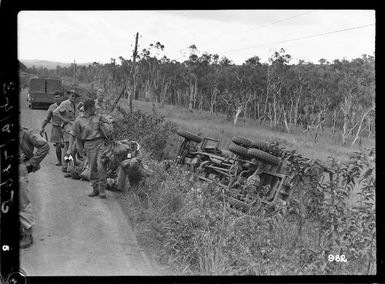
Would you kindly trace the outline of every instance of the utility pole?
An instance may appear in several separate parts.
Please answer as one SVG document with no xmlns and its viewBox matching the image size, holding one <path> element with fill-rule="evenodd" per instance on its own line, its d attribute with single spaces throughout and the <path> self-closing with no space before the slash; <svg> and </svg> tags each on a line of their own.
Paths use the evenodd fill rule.
<svg viewBox="0 0 385 284">
<path fill-rule="evenodd" d="M 138 39 L 139 33 L 136 33 L 136 37 L 135 46 L 133 53 L 133 64 L 129 74 L 128 77 L 127 83 L 125 85 L 120 94 L 115 100 L 111 108 L 110 112 L 112 112 L 114 110 L 120 99 L 125 93 L 126 92 L 128 92 L 129 98 L 129 105 L 131 113 L 132 111 L 132 96 L 135 96 L 136 82 L 136 72 L 135 67 L 137 52 Z M 129 87 L 127 88 L 128 83 L 132 74 L 133 76 L 133 93 L 129 92 Z"/>
<path fill-rule="evenodd" d="M 131 113 L 132 111 L 132 97 L 135 96 L 136 90 L 136 61 L 137 51 L 138 39 L 139 33 L 137 32 L 136 34 L 135 45 L 133 53 L 133 91 L 131 95 L 130 93 L 129 105 Z"/>
</svg>

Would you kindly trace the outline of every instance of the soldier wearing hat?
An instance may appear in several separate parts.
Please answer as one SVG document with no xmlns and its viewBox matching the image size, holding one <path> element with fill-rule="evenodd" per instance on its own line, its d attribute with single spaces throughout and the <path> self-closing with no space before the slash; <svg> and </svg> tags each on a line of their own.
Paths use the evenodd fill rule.
<svg viewBox="0 0 385 284">
<path fill-rule="evenodd" d="M 93 189 L 89 196 L 93 197 L 98 195 L 102 198 L 106 198 L 105 190 L 107 179 L 107 173 L 106 166 L 102 160 L 102 155 L 105 148 L 106 131 L 103 124 L 107 122 L 102 116 L 96 113 L 95 101 L 91 99 L 87 99 L 83 104 L 84 114 L 75 120 L 73 132 L 75 137 L 82 143 L 87 157 L 90 170 L 90 182 Z"/>
<path fill-rule="evenodd" d="M 60 105 L 63 100 L 63 93 L 58 91 L 54 93 L 54 103 L 50 105 L 47 112 L 46 117 L 42 124 L 40 133 L 43 133 L 45 127 L 48 123 L 52 123 L 50 142 L 55 146 L 58 163 L 57 162 L 56 166 L 62 166 L 62 156 L 63 134 L 63 130 L 61 127 L 61 121 L 58 117 L 54 116 L 53 115 L 54 110 Z"/>
<path fill-rule="evenodd" d="M 65 100 L 54 110 L 53 115 L 61 120 L 61 126 L 64 131 L 63 135 L 64 145 L 64 152 L 65 154 L 63 158 L 64 159 L 63 164 L 63 170 L 65 178 L 71 176 L 67 171 L 65 160 L 70 154 L 73 149 L 74 139 L 72 129 L 73 131 L 73 124 L 76 117 L 77 107 L 76 107 L 80 99 L 80 95 L 77 91 L 72 89 L 66 93 L 69 94 L 69 99 Z"/>
</svg>

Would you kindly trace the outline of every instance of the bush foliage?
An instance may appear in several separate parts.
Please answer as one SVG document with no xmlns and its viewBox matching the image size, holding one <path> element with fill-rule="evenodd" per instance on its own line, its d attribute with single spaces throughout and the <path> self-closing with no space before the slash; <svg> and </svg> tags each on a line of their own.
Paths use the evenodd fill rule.
<svg viewBox="0 0 385 284">
<path fill-rule="evenodd" d="M 222 191 L 211 184 L 200 182 L 189 172 L 179 167 L 172 161 L 164 161 L 150 164 L 154 174 L 149 178 L 145 187 L 145 206 L 141 203 L 132 209 L 132 214 L 137 215 L 137 224 L 140 228 L 138 237 L 147 248 L 151 242 L 158 253 L 160 262 L 171 266 L 178 274 L 211 275 L 303 275 L 326 274 L 374 274 L 376 261 L 374 193 L 375 176 L 373 150 L 364 150 L 354 154 L 348 162 L 344 163 L 333 162 L 334 175 L 331 180 L 320 182 L 314 187 L 309 187 L 310 182 L 300 184 L 286 207 L 276 207 L 267 214 L 243 214 L 222 201 Z M 329 254 L 346 256 L 347 262 L 328 262 Z M 359 187 L 359 200 L 350 205 L 348 204 L 355 186 Z M 311 177 L 311 171 L 307 168 L 307 175 Z"/>
<path fill-rule="evenodd" d="M 188 275 L 303 275 L 326 274 L 376 274 L 375 178 L 375 149 L 363 149 L 353 154 L 347 162 L 339 162 L 331 157 L 330 161 L 329 172 L 324 172 L 324 167 L 317 161 L 308 159 L 273 143 L 271 149 L 272 153 L 287 160 L 287 171 L 292 177 L 293 194 L 288 203 L 270 207 L 255 203 L 249 214 L 242 213 L 223 201 L 224 192 L 212 184 L 199 181 L 193 174 L 171 160 L 165 160 L 168 137 L 175 135 L 176 126 L 155 113 L 145 114 L 139 111 L 129 112 L 119 109 L 115 114 L 115 138 L 136 140 L 146 149 L 148 154 L 144 161 L 152 173 L 144 185 L 128 193 L 131 204 L 127 209 L 133 217 L 139 242 L 146 248 L 156 251 L 159 263 L 170 265 L 177 274 Z M 344 255 L 348 262 L 328 262 L 329 255 Z"/>
<path fill-rule="evenodd" d="M 116 112 L 114 112 L 114 139 L 120 140 L 123 139 L 127 139 L 137 141 L 146 151 L 150 153 L 150 157 L 156 160 L 168 158 L 167 145 L 169 137 L 175 135 L 177 127 L 173 122 L 166 121 L 164 117 L 160 115 L 155 111 L 151 114 L 147 114 L 139 110 L 131 112 L 128 111 L 123 108 L 118 108 Z"/>
</svg>

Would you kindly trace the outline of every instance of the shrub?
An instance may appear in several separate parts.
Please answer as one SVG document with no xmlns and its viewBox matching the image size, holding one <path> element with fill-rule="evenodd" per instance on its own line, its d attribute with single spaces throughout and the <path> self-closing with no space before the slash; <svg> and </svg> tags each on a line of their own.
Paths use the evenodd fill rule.
<svg viewBox="0 0 385 284">
<path fill-rule="evenodd" d="M 333 169 L 336 174 L 328 181 L 321 184 L 318 164 L 295 153 L 282 150 L 281 155 L 288 159 L 288 170 L 301 181 L 292 198 L 286 207 L 277 206 L 256 211 L 265 213 L 253 215 L 248 215 L 232 208 L 220 198 L 223 194 L 221 189 L 211 184 L 200 182 L 189 172 L 184 170 L 173 161 L 153 162 L 148 165 L 154 173 L 146 182 L 146 191 L 149 203 L 148 207 L 136 207 L 138 221 L 143 228 L 141 238 L 147 247 L 152 243 L 156 243 L 160 262 L 170 265 L 178 274 L 213 275 L 283 275 L 346 274 L 373 274 L 375 270 L 375 226 L 374 191 L 375 187 L 374 150 L 365 150 L 355 153 L 348 162 L 342 163 L 332 160 Z M 359 202 L 350 208 L 348 202 L 355 185 L 361 188 Z M 327 262 L 330 253 L 347 255 L 348 263 Z"/>
<path fill-rule="evenodd" d="M 161 160 L 168 157 L 166 150 L 169 137 L 175 136 L 177 127 L 173 122 L 165 121 L 164 117 L 157 114 L 155 111 L 151 114 L 144 113 L 139 110 L 129 112 L 121 108 L 117 108 L 113 115 L 114 117 L 114 138 L 119 140 L 122 139 L 128 139 L 137 141 L 143 148 L 150 153 L 150 157 L 156 160 Z"/>
</svg>

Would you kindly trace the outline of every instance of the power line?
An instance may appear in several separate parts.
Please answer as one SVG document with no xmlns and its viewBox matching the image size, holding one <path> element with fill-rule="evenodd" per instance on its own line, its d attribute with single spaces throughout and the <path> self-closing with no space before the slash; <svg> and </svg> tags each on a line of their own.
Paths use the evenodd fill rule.
<svg viewBox="0 0 385 284">
<path fill-rule="evenodd" d="M 238 33 L 243 33 L 252 31 L 264 28 L 265 27 L 273 25 L 277 23 L 278 23 L 292 19 L 298 17 L 308 14 L 316 12 L 317 11 L 309 11 L 311 12 L 307 12 L 293 16 L 286 18 L 275 21 L 264 25 L 258 26 L 248 30 L 241 31 Z M 223 35 L 225 35 L 224 33 Z"/>
<path fill-rule="evenodd" d="M 330 34 L 342 32 L 352 30 L 361 28 L 374 25 L 376 24 L 374 23 L 370 24 L 364 25 L 339 30 L 328 32 L 312 35 L 301 37 L 291 39 L 280 41 L 264 44 L 258 45 L 240 49 L 235 49 L 223 52 L 223 53 L 235 51 L 239 51 L 253 48 L 262 47 L 271 45 L 293 41 L 310 38 L 322 36 Z"/>
<path fill-rule="evenodd" d="M 295 18 L 308 14 L 316 12 L 317 11 L 309 11 L 311 12 L 307 12 L 293 16 L 288 18 L 283 18 L 285 19 L 278 20 L 274 22 L 254 28 L 251 29 L 246 31 L 242 31 L 241 33 L 243 32 L 247 32 L 256 30 L 269 26 L 274 25 L 274 24 L 289 20 Z"/>
</svg>

